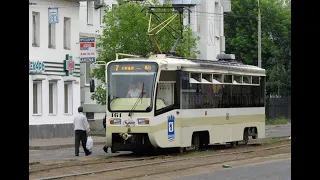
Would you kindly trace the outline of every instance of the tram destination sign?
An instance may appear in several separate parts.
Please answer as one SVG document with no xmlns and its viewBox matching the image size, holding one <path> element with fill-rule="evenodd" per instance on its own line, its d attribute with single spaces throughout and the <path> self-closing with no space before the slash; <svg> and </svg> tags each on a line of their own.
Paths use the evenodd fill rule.
<svg viewBox="0 0 320 180">
<path fill-rule="evenodd" d="M 157 70 L 157 65 L 156 63 L 148 62 L 128 62 L 123 63 L 123 62 L 121 63 L 111 63 L 109 66 L 109 70 L 111 70 L 111 72 L 156 72 Z"/>
</svg>

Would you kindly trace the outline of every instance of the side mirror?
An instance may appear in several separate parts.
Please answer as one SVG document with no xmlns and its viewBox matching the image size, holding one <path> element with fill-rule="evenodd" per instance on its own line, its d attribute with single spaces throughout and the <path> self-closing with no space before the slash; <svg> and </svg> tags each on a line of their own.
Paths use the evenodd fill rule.
<svg viewBox="0 0 320 180">
<path fill-rule="evenodd" d="M 95 83 L 93 78 L 91 79 L 90 80 L 90 91 L 92 94 L 95 90 Z"/>
</svg>

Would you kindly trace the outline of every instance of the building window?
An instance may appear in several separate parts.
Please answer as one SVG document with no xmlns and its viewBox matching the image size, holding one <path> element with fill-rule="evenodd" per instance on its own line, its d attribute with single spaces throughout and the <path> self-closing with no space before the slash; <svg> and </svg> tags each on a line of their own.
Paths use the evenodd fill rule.
<svg viewBox="0 0 320 180">
<path fill-rule="evenodd" d="M 48 48 L 50 48 L 55 49 L 56 45 L 55 43 L 56 35 L 55 37 L 56 33 L 56 24 L 50 24 L 49 22 L 48 33 Z"/>
<path fill-rule="evenodd" d="M 101 26 L 105 26 L 104 22 L 103 21 L 104 16 L 106 12 L 105 13 L 106 9 L 103 7 L 101 8 L 100 9 L 100 24 Z"/>
<path fill-rule="evenodd" d="M 90 63 L 86 63 L 85 66 L 85 84 L 90 84 L 90 74 L 91 72 Z"/>
<path fill-rule="evenodd" d="M 57 113 L 57 96 L 58 98 L 57 93 L 57 82 L 55 81 L 49 81 L 49 114 L 54 115 L 58 114 Z"/>
<path fill-rule="evenodd" d="M 67 114 L 72 114 L 72 103 L 73 105 L 72 96 L 72 83 L 68 82 L 65 82 L 64 87 L 64 113 Z"/>
<path fill-rule="evenodd" d="M 92 119 L 90 120 L 94 119 L 94 112 L 86 112 L 85 114 L 87 118 L 88 119 Z"/>
<path fill-rule="evenodd" d="M 87 1 L 87 24 L 89 25 L 93 25 L 93 17 L 94 5 L 94 1 Z"/>
<path fill-rule="evenodd" d="M 41 115 L 42 113 L 42 87 L 41 89 L 42 84 L 41 81 L 34 81 L 33 84 L 33 114 L 36 115 Z"/>
<path fill-rule="evenodd" d="M 33 28 L 32 42 L 32 46 L 35 47 L 39 47 L 40 45 L 40 13 L 38 12 L 32 12 L 32 16 Z"/>
<path fill-rule="evenodd" d="M 70 50 L 71 48 L 70 43 L 71 45 L 70 41 L 71 43 L 71 19 L 66 17 L 64 17 L 64 42 L 63 40 L 64 44 L 64 49 Z"/>
</svg>

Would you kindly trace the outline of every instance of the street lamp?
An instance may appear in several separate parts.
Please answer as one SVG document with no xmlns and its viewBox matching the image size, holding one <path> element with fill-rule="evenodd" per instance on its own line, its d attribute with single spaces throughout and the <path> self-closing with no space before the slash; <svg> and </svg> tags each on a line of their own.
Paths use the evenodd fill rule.
<svg viewBox="0 0 320 180">
<path fill-rule="evenodd" d="M 258 67 L 262 68 L 261 67 L 261 21 L 260 6 L 260 0 L 258 0 Z"/>
</svg>

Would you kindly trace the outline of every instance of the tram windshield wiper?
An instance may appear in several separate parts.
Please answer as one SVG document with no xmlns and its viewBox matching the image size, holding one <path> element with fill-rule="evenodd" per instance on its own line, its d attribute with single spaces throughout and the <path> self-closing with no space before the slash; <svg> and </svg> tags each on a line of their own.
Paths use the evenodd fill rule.
<svg viewBox="0 0 320 180">
<path fill-rule="evenodd" d="M 142 89 L 140 94 L 137 100 L 133 106 L 129 113 L 129 117 L 130 116 L 132 115 L 132 111 L 135 109 L 138 104 L 138 103 L 141 99 L 141 104 L 142 102 L 142 98 L 144 95 L 144 82 L 142 85 Z"/>
</svg>

